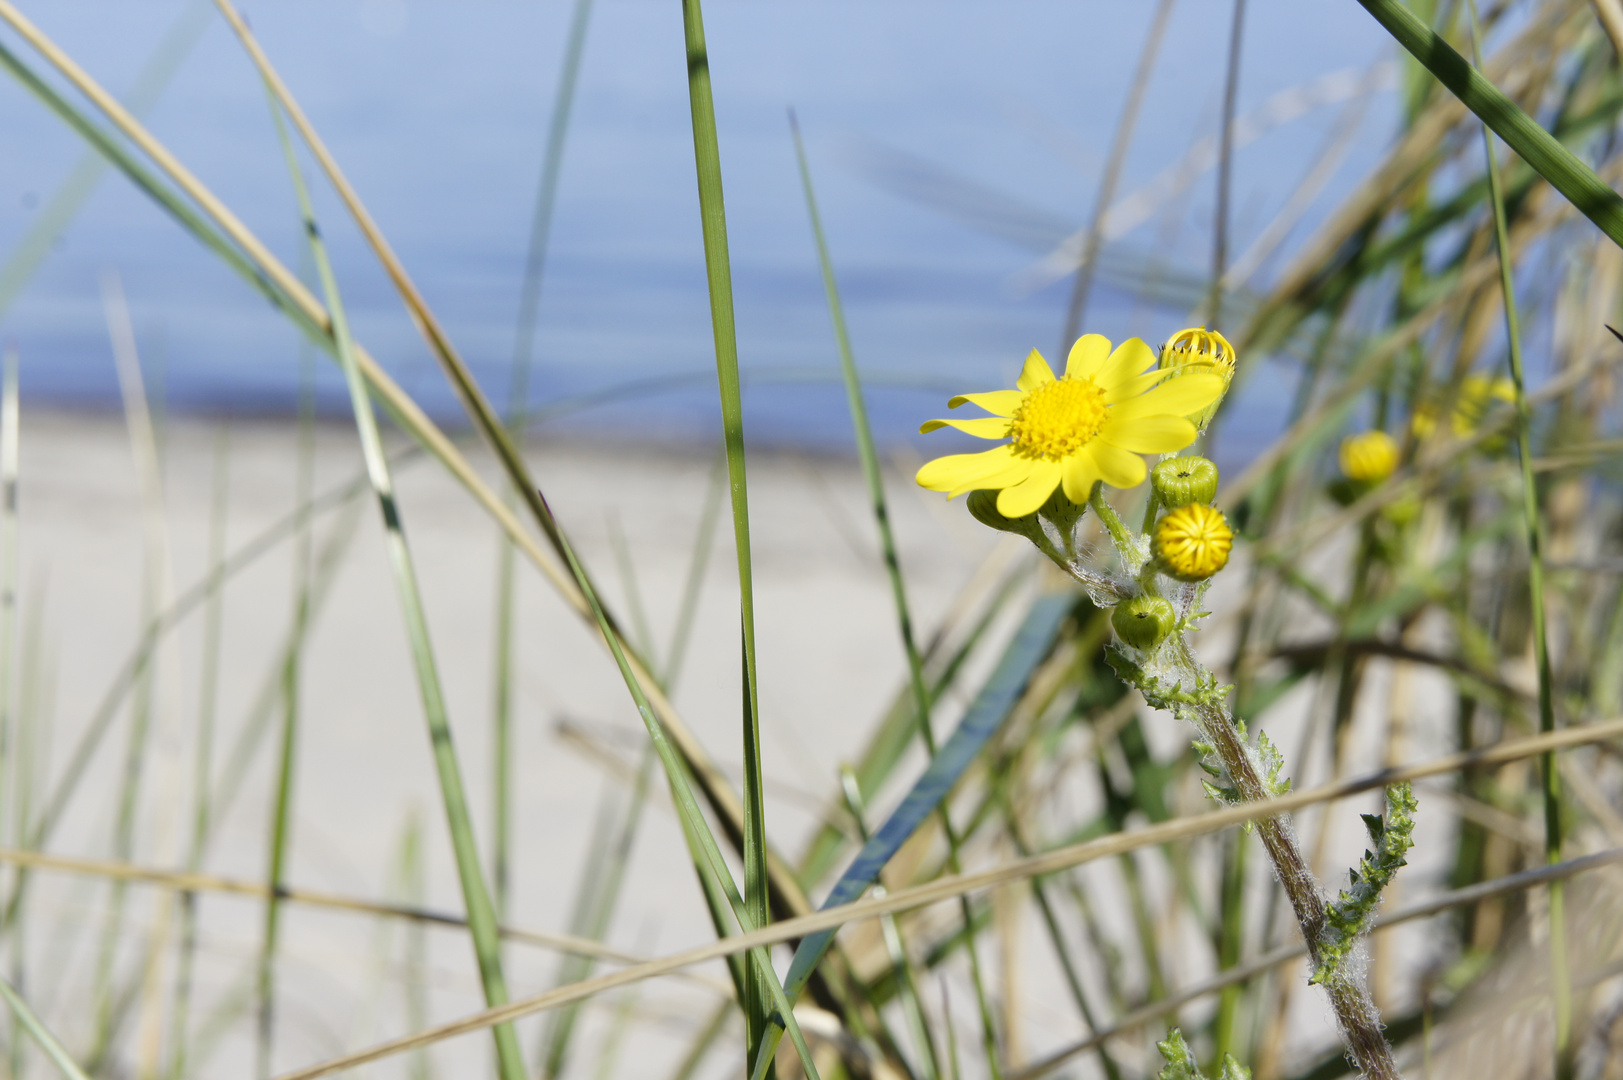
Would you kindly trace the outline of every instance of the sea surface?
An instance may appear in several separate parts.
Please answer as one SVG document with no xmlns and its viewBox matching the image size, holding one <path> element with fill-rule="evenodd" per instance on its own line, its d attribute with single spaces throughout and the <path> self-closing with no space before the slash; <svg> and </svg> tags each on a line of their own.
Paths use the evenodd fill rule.
<svg viewBox="0 0 1623 1080">
<path fill-rule="evenodd" d="M 758 443 L 828 451 L 850 445 L 850 422 L 786 115 L 797 111 L 878 439 L 934 451 L 960 448 L 955 434 L 916 436 L 952 393 L 1005 385 L 1029 348 L 1056 349 L 1070 283 L 1041 265 L 1091 215 L 1100 176 L 1156 4 L 1143 0 L 1025 0 L 1015 3 L 710 0 L 704 11 L 719 128 L 749 438 Z M 492 398 L 506 403 L 531 221 L 573 2 L 274 1 L 243 4 L 256 33 Z M 592 5 L 542 281 L 529 404 L 546 425 L 595 440 L 692 442 L 716 439 L 718 414 L 679 3 L 601 0 Z M 25 403 L 114 408 L 120 395 L 106 326 L 105 294 L 114 275 L 132 313 L 149 390 L 175 412 L 289 413 L 308 384 L 324 412 L 347 409 L 337 370 L 307 349 L 284 318 L 119 173 L 107 174 L 0 317 L 0 338 L 19 348 Z M 1380 154 L 1395 127 L 1394 49 L 1360 6 L 1347 0 L 1249 0 L 1242 56 L 1230 260 L 1255 259 L 1254 244 L 1345 130 L 1317 194 L 1299 201 L 1300 220 L 1251 277 L 1260 286 Z M 240 45 L 205 0 L 54 0 L 21 5 L 32 19 L 116 95 L 129 95 L 163 41 L 194 37 L 147 116 L 152 130 L 290 266 L 311 277 L 288 176 L 261 86 Z M 1084 328 L 1154 342 L 1186 323 L 1210 271 L 1215 155 L 1232 3 L 1184 0 L 1175 5 L 1125 169 L 1111 241 Z M 357 336 L 431 411 L 451 421 L 459 412 L 436 366 L 343 209 L 307 157 L 318 212 Z M 10 259 L 87 153 L 85 144 L 12 77 L 0 76 L 0 260 Z M 1289 363 L 1246 357 L 1253 364 L 1225 452 L 1244 455 L 1278 430 L 1296 377 Z M 0 42 L 38 72 L 46 64 L 8 28 Z"/>
</svg>

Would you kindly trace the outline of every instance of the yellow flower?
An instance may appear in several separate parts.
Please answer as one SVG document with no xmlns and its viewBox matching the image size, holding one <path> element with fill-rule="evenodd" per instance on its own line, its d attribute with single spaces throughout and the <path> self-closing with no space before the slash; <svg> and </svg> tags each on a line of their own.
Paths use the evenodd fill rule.
<svg viewBox="0 0 1623 1080">
<path fill-rule="evenodd" d="M 1161 365 L 1175 377 L 1190 373 L 1205 372 L 1217 375 L 1222 379 L 1223 392 L 1209 406 L 1187 417 L 1200 429 L 1204 430 L 1210 422 L 1231 382 L 1236 368 L 1237 356 L 1231 344 L 1220 333 L 1202 328 L 1183 329 L 1169 338 L 1162 350 Z"/>
<path fill-rule="evenodd" d="M 1495 401 L 1510 403 L 1515 401 L 1514 387 L 1511 381 L 1504 377 L 1491 378 L 1473 373 L 1462 380 L 1451 418 L 1451 431 L 1457 437 L 1462 438 L 1471 434 Z M 1428 437 L 1436 430 L 1438 407 L 1433 402 L 1423 402 L 1416 406 L 1411 423 L 1416 436 L 1423 439 Z"/>
<path fill-rule="evenodd" d="M 1395 441 L 1383 431 L 1372 430 L 1346 437 L 1341 443 L 1339 457 L 1341 470 L 1349 480 L 1367 483 L 1377 483 L 1384 480 L 1394 472 L 1398 463 L 1399 449 Z"/>
<path fill-rule="evenodd" d="M 916 474 L 919 485 L 954 496 L 973 490 L 998 490 L 997 511 L 1008 519 L 1034 514 L 1060 486 L 1072 503 L 1085 503 L 1097 481 L 1125 489 L 1143 482 L 1147 470 L 1141 454 L 1168 453 L 1189 445 L 1199 433 L 1186 417 L 1218 400 L 1224 388 L 1220 376 L 1204 373 L 1185 376 L 1168 385 L 1156 386 L 1168 373 L 1165 369 L 1144 373 L 1156 362 L 1152 350 L 1136 337 L 1114 349 L 1102 335 L 1092 334 L 1080 338 L 1071 349 L 1063 377 L 1057 378 L 1044 358 L 1033 349 L 1014 389 L 956 396 L 948 402 L 951 409 L 968 401 L 991 413 L 991 417 L 967 420 L 930 420 L 919 429 L 924 434 L 948 425 L 980 438 L 1014 440 L 982 453 L 953 455 L 930 461 Z"/>
<path fill-rule="evenodd" d="M 1157 525 L 1154 536 L 1154 548 L 1163 570 L 1180 580 L 1197 581 L 1210 577 L 1226 565 L 1233 542 L 1233 534 L 1221 512 L 1205 504 L 1192 503 L 1165 513 Z"/>
</svg>

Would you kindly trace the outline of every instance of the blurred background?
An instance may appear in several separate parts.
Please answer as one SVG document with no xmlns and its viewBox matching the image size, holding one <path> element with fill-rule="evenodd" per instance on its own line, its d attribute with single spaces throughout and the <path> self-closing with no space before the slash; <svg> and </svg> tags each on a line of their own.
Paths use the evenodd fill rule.
<svg viewBox="0 0 1623 1080">
<path fill-rule="evenodd" d="M 1055 351 L 1071 285 L 1052 254 L 1090 219 L 1105 163 L 1157 4 L 1083 3 L 717 3 L 708 15 L 744 372 L 750 388 L 748 435 L 759 443 L 846 450 L 850 431 L 785 112 L 798 111 L 880 441 L 903 441 L 954 392 L 1003 385 L 1030 347 Z M 246 9 L 255 29 L 469 362 L 498 402 L 508 383 L 533 208 L 571 15 L 569 3 L 277 2 Z M 712 354 L 677 7 L 606 0 L 592 10 L 560 177 L 537 323 L 532 403 L 565 407 L 581 395 L 619 391 L 574 425 L 595 437 L 711 442 L 717 429 Z M 99 274 L 120 271 L 158 398 L 182 412 L 292 413 L 299 383 L 298 333 L 116 173 L 104 180 L 0 316 L 0 333 L 23 346 L 22 387 L 31 400 L 71 407 L 114 407 L 118 384 L 102 327 Z M 1376 160 L 1397 122 L 1396 67 L 1384 32 L 1354 3 L 1252 0 L 1243 43 L 1228 262 L 1258 289 Z M 1217 154 L 1230 14 L 1228 5 L 1200 0 L 1174 7 L 1124 164 L 1085 329 L 1157 342 L 1189 321 L 1210 273 Z M 115 94 L 134 89 L 148 70 L 150 127 L 290 266 L 300 266 L 301 235 L 261 85 L 207 2 L 61 2 L 31 16 Z M 402 384 L 443 419 L 457 407 L 394 294 L 333 198 L 315 185 L 357 334 Z M 13 250 L 87 151 L 81 140 L 12 80 L 0 85 L 0 124 L 12 149 L 0 157 L 0 252 Z M 1294 371 L 1259 358 L 1238 405 L 1247 420 L 1224 454 L 1254 451 L 1281 428 Z M 337 369 L 322 363 L 315 374 L 322 409 L 345 411 Z"/>
</svg>

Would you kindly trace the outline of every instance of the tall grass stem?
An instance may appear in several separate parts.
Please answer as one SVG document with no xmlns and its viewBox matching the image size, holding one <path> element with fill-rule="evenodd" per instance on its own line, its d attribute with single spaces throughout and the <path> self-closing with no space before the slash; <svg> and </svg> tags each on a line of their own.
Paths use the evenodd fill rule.
<svg viewBox="0 0 1623 1080">
<path fill-rule="evenodd" d="M 1531 445 L 1532 418 L 1526 394 L 1520 327 L 1503 187 L 1491 130 L 1485 122 L 1482 129 L 1507 336 L 1508 363 L 1517 409 L 1516 437 L 1522 494 L 1522 514 L 1528 548 L 1529 597 L 1538 688 L 1539 731 L 1550 735 L 1556 728 L 1553 700 L 1553 677 L 1549 655 L 1542 532 Z M 1555 1076 L 1565 1077 L 1571 1072 L 1572 1000 L 1567 953 L 1564 884 L 1556 879 L 1549 884 L 1549 946 L 1555 1022 Z M 1560 863 L 1563 843 L 1561 812 L 1561 782 L 1553 752 L 1540 756 L 1539 773 L 1543 804 L 1545 856 L 1548 864 Z M 1478 67 L 1481 63 L 1481 45 L 1476 0 L 1467 0 L 1473 50 Z"/>
<path fill-rule="evenodd" d="M 358 363 L 342 301 L 291 142 L 284 131 L 279 105 L 273 112 L 321 286 L 326 294 L 334 338 L 350 397 L 363 454 L 382 519 L 388 553 L 412 655 L 476 959 L 487 1006 L 498 1007 L 508 1001 L 495 913 L 479 862 L 478 851 L 414 565 L 395 498 L 390 470 L 373 410 Z M 501 1024 L 493 1032 L 501 1080 L 525 1080 L 526 1074 L 516 1036 L 510 1024 Z"/>
<path fill-rule="evenodd" d="M 702 232 L 732 510 L 739 585 L 742 660 L 743 798 L 743 836 L 744 902 L 754 927 L 765 926 L 771 918 L 761 757 L 753 585 L 747 475 L 733 298 L 720 160 L 709 61 L 699 0 L 683 0 L 682 6 L 689 95 Z M 745 968 L 746 1061 L 754 1062 L 767 1037 L 770 1005 L 752 966 Z"/>
</svg>

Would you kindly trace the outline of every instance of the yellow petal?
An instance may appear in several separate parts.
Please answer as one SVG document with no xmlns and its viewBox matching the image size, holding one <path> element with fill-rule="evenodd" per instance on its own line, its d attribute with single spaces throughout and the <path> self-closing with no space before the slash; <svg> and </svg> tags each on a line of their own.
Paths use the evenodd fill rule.
<svg viewBox="0 0 1623 1080">
<path fill-rule="evenodd" d="M 1117 384 L 1112 387 L 1104 387 L 1106 405 L 1112 405 L 1135 398 L 1152 388 L 1172 372 L 1164 369 L 1158 369 Z"/>
<path fill-rule="evenodd" d="M 917 483 L 925 488 L 952 494 L 981 487 L 1000 487 L 1024 477 L 1025 471 L 1016 471 L 1030 468 L 1030 460 L 1013 457 L 1011 446 L 1005 445 L 981 453 L 950 455 L 930 461 L 921 468 L 916 477 Z M 1009 479 L 1011 473 L 1017 474 Z"/>
<path fill-rule="evenodd" d="M 1079 338 L 1070 349 L 1066 369 L 1066 377 L 1079 379 L 1096 376 L 1110 354 L 1111 342 L 1102 335 L 1096 334 L 1088 334 Z"/>
<path fill-rule="evenodd" d="M 1027 357 L 1021 374 L 1016 384 L 1020 391 L 1028 392 L 1043 384 L 1055 381 L 1055 377 L 1049 365 L 1039 352 L 1034 349 Z"/>
<path fill-rule="evenodd" d="M 1101 366 L 1095 377 L 1099 386 L 1107 391 L 1140 375 L 1156 363 L 1156 355 L 1143 341 L 1135 337 L 1122 342 Z"/>
<path fill-rule="evenodd" d="M 1146 465 L 1141 457 L 1118 447 L 1095 439 L 1083 447 L 1077 454 L 1091 456 L 1093 464 L 1104 483 L 1117 488 L 1131 488 L 1143 482 L 1147 473 Z"/>
<path fill-rule="evenodd" d="M 948 406 L 955 409 L 965 403 L 973 404 L 997 416 L 1010 417 L 1025 399 L 1025 394 L 1017 390 L 1000 390 L 988 392 L 959 395 L 949 400 Z"/>
<path fill-rule="evenodd" d="M 1061 481 L 1061 463 L 1035 459 L 1030 475 L 1020 483 L 1002 490 L 997 501 L 998 512 L 1006 517 L 1017 518 L 1032 514 L 1046 502 Z"/>
<path fill-rule="evenodd" d="M 1100 478 L 1091 455 L 1075 454 L 1063 461 L 1062 481 L 1066 496 L 1070 501 L 1079 505 L 1086 503 L 1091 494 L 1093 486 Z"/>
<path fill-rule="evenodd" d="M 992 439 L 1004 438 L 1009 434 L 1010 422 L 1006 417 L 993 417 L 963 420 L 951 419 L 935 419 L 928 421 L 920 427 L 920 434 L 926 434 L 944 427 L 951 427 L 976 437 Z"/>
<path fill-rule="evenodd" d="M 1198 433 L 1194 424 L 1180 416 L 1159 415 L 1140 418 L 1126 422 L 1116 421 L 1113 415 L 1095 438 L 1135 454 L 1168 453 L 1185 448 L 1194 441 Z"/>
<path fill-rule="evenodd" d="M 1208 373 L 1193 373 L 1172 378 L 1149 392 L 1113 407 L 1111 418 L 1117 421 L 1132 420 L 1141 417 L 1159 415 L 1187 416 L 1198 412 L 1220 398 L 1225 390 L 1224 380 L 1219 376 Z"/>
</svg>

